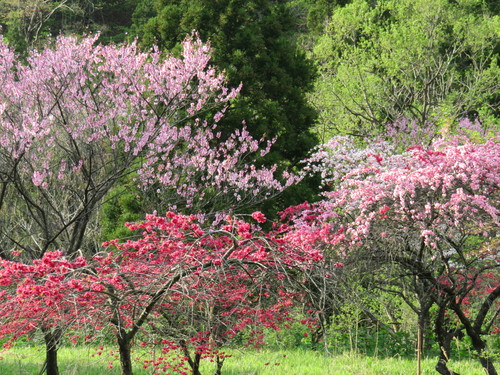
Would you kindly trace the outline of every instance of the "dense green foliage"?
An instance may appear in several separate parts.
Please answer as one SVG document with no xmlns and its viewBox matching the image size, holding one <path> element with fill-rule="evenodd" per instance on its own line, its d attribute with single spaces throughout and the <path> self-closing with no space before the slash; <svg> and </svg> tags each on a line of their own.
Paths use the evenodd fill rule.
<svg viewBox="0 0 500 375">
<path fill-rule="evenodd" d="M 493 7 L 489 7 L 482 1 L 413 0 L 372 2 L 367 0 L 355 0 L 351 4 L 335 9 L 326 31 L 317 44 L 315 50 L 315 56 L 321 68 L 321 77 L 318 81 L 314 101 L 321 112 L 321 130 L 330 133 L 365 133 L 383 128 L 386 123 L 397 121 L 403 117 L 414 119 L 424 128 L 429 121 L 436 121 L 441 124 L 465 117 L 473 118 L 478 117 L 480 121 L 492 123 L 499 113 L 499 102 L 500 72 L 497 61 L 499 52 L 498 37 L 500 18 Z"/>
<path fill-rule="evenodd" d="M 333 12 L 336 8 L 347 5 L 353 0 L 290 0 L 288 3 L 289 8 L 296 20 L 296 37 L 301 48 L 307 51 L 311 51 L 313 48 L 318 38 L 320 38 L 323 34 L 328 23 L 331 18 Z"/>
<path fill-rule="evenodd" d="M 73 33 L 80 34 L 94 32 L 101 32 L 101 42 L 123 42 L 131 24 L 132 13 L 138 0 L 65 0 L 61 1 L 39 0 L 24 0 L 20 1 L 8 0 L 1 0 L 0 5 L 0 23 L 4 29 L 3 33 L 19 52 L 24 53 L 29 49 L 42 46 L 50 35 L 68 34 Z"/>
</svg>

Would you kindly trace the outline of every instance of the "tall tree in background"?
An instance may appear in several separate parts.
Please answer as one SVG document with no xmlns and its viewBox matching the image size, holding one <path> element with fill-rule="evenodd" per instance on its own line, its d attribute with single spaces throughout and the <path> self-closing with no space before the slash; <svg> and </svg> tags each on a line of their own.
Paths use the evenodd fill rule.
<svg viewBox="0 0 500 375">
<path fill-rule="evenodd" d="M 327 134 L 338 133 L 365 134 L 370 131 L 382 129 L 387 123 L 396 121 L 403 117 L 415 119 L 422 128 L 430 121 L 437 121 L 442 124 L 465 117 L 477 117 L 483 122 L 494 122 L 499 114 L 500 71 L 497 63 L 499 51 L 498 34 L 500 19 L 494 6 L 479 0 L 451 2 L 444 0 L 393 1 L 387 0 L 376 2 L 365 0 L 355 0 L 351 4 L 335 9 L 330 23 L 315 49 L 315 56 L 320 63 L 321 77 L 318 81 L 314 101 L 321 113 L 321 126 Z"/>
<path fill-rule="evenodd" d="M 278 136 L 277 141 L 267 160 L 272 163 L 284 161 L 291 165 L 296 164 L 316 142 L 311 130 L 315 119 L 315 112 L 306 100 L 306 94 L 312 87 L 314 72 L 312 65 L 295 46 L 292 36 L 296 26 L 286 1 L 254 0 L 141 0 L 134 14 L 134 27 L 132 32 L 140 36 L 140 42 L 146 46 L 156 44 L 169 50 L 176 49 L 186 34 L 196 28 L 203 40 L 209 39 L 214 50 L 212 63 L 226 71 L 230 86 L 243 83 L 242 91 L 227 113 L 220 126 L 226 132 L 239 127 L 244 120 L 252 136 L 259 138 L 263 136 L 271 139 Z"/>
<path fill-rule="evenodd" d="M 296 20 L 296 30 L 298 43 L 301 48 L 307 51 L 311 51 L 313 48 L 318 38 L 322 36 L 330 20 L 334 10 L 338 7 L 344 6 L 353 0 L 289 0 L 289 8 L 293 16 Z"/>
</svg>

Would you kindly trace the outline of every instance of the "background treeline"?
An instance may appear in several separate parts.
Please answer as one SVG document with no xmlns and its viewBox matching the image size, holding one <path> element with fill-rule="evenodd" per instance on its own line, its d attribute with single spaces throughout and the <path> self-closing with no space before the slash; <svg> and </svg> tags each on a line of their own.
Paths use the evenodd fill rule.
<svg viewBox="0 0 500 375">
<path fill-rule="evenodd" d="M 380 132 L 386 125 L 405 117 L 416 120 L 422 128 L 430 122 L 446 125 L 465 117 L 491 123 L 499 116 L 498 28 L 500 7 L 496 1 L 486 0 L 437 1 L 299 0 L 223 0 L 219 1 L 197 0 L 113 0 L 107 1 L 85 0 L 2 0 L 0 4 L 0 18 L 4 36 L 22 53 L 32 48 L 43 46 L 49 36 L 72 33 L 83 34 L 100 31 L 102 43 L 131 41 L 137 38 L 143 49 L 156 45 L 163 51 L 179 52 L 182 39 L 193 30 L 197 30 L 203 40 L 209 40 L 214 51 L 212 63 L 227 72 L 230 88 L 243 84 L 242 91 L 223 121 L 222 127 L 228 132 L 240 127 L 243 120 L 254 137 L 279 138 L 271 154 L 267 156 L 266 163 L 280 162 L 293 168 L 319 140 L 324 141 L 334 134 L 366 135 Z M 302 191 L 297 198 L 297 203 L 313 193 Z"/>
</svg>

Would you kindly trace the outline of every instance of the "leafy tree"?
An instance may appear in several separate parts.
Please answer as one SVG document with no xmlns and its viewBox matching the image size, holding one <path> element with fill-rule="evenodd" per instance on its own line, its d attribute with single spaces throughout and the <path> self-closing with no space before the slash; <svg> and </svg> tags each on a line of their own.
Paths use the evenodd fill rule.
<svg viewBox="0 0 500 375">
<path fill-rule="evenodd" d="M 299 45 L 307 51 L 311 51 L 317 39 L 323 35 L 326 27 L 330 20 L 334 9 L 337 7 L 343 6 L 351 2 L 351 0 L 290 0 L 288 5 L 292 14 L 296 19 L 296 31 Z"/>
<path fill-rule="evenodd" d="M 464 117 L 476 118 L 485 123 L 495 123 L 498 116 L 499 91 L 498 42 L 499 15 L 482 1 L 454 1 L 440 0 L 396 1 L 388 0 L 373 2 L 366 0 L 356 0 L 344 7 L 336 7 L 325 34 L 318 42 L 315 49 L 315 56 L 319 63 L 321 73 L 313 100 L 321 114 L 320 129 L 325 134 L 340 133 L 361 135 L 382 130 L 387 124 L 407 118 L 417 121 L 420 127 L 426 127 L 431 121 L 446 126 Z"/>
<path fill-rule="evenodd" d="M 1 22 L 5 29 L 4 34 L 11 44 L 15 46 L 17 51 L 24 54 L 33 47 L 40 48 L 47 41 L 47 37 L 51 35 L 68 34 L 75 33 L 80 34 L 100 31 L 100 41 L 105 42 L 115 41 L 120 42 L 126 40 L 126 34 L 132 22 L 132 16 L 137 0 L 65 0 L 61 1 L 45 0 L 5 0 L 0 3 L 0 16 Z"/>
<path fill-rule="evenodd" d="M 169 50 L 175 50 L 185 35 L 195 28 L 204 40 L 209 40 L 214 50 L 213 63 L 226 71 L 230 86 L 244 83 L 240 95 L 232 104 L 220 126 L 224 133 L 239 127 L 244 120 L 252 136 L 269 139 L 278 138 L 273 149 L 267 157 L 267 163 L 285 162 L 294 166 L 316 142 L 311 132 L 315 117 L 314 111 L 307 103 L 305 95 L 312 87 L 314 72 L 311 64 L 293 43 L 294 21 L 285 1 L 253 0 L 225 0 L 221 1 L 199 0 L 144 0 L 139 3 L 134 16 L 134 33 L 140 36 L 140 42 L 146 46 L 156 44 Z"/>
<path fill-rule="evenodd" d="M 24 51 L 33 47 L 44 32 L 44 28 L 49 20 L 59 11 L 63 9 L 69 8 L 69 0 L 58 1 L 44 0 L 26 0 L 22 1 L 10 0 L 5 0 L 0 5 L 0 12 L 3 26 L 7 26 L 5 34 L 15 44 L 18 51 Z"/>
</svg>

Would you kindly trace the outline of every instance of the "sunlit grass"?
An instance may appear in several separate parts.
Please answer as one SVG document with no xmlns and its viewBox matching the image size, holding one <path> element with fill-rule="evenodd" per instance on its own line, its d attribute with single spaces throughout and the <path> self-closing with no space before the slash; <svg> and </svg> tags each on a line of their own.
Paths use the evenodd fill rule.
<svg viewBox="0 0 500 375">
<path fill-rule="evenodd" d="M 234 356 L 227 359 L 223 368 L 224 375 L 340 375 L 392 375 L 416 373 L 416 364 L 415 360 L 401 358 L 377 358 L 347 354 L 340 356 L 329 357 L 310 350 L 259 351 L 251 350 L 234 350 L 230 353 Z M 108 355 L 109 350 L 97 355 L 98 350 L 90 347 L 66 347 L 59 350 L 59 364 L 61 375 L 115 375 L 120 373 L 119 365 L 117 360 Z M 1 352 L 0 375 L 31 375 L 39 373 L 44 359 L 43 348 L 23 347 Z M 471 375 L 485 375 L 478 362 L 469 360 L 465 361 L 450 362 L 450 368 L 459 373 Z M 422 374 L 436 374 L 434 367 L 436 363 L 436 358 L 429 358 L 422 361 Z M 134 375 L 150 375 L 154 373 L 151 369 L 142 369 L 142 362 L 134 362 Z M 214 368 L 212 363 L 206 362 L 203 367 L 202 374 L 213 374 Z M 142 355 L 135 353 L 134 357 Z"/>
<path fill-rule="evenodd" d="M 394 358 L 384 359 L 362 356 L 346 355 L 330 357 L 314 351 L 287 350 L 289 351 L 264 351 L 259 353 L 254 351 L 250 352 L 234 353 L 234 357 L 229 359 L 225 365 L 223 373 L 227 375 L 245 374 L 264 375 L 292 374 L 297 375 L 339 375 L 343 374 L 370 375 L 380 375 L 385 374 L 389 375 L 408 374 L 416 373 L 416 360 Z M 485 375 L 479 363 L 471 361 L 462 361 L 449 365 L 452 369 L 460 373 L 472 375 Z M 436 374 L 434 367 L 438 359 L 425 359 L 422 365 L 422 374 Z"/>
</svg>

